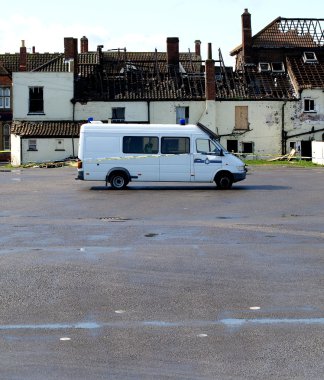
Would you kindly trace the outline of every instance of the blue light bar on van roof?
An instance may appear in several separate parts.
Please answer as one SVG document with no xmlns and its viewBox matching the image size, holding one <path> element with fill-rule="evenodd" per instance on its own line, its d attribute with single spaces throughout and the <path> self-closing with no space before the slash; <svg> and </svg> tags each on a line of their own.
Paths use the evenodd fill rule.
<svg viewBox="0 0 324 380">
<path fill-rule="evenodd" d="M 185 119 L 180 119 L 179 124 L 181 125 L 185 125 L 186 123 Z"/>
<path fill-rule="evenodd" d="M 88 117 L 87 121 L 89 122 L 87 123 L 90 123 L 94 120 L 93 117 Z"/>
</svg>

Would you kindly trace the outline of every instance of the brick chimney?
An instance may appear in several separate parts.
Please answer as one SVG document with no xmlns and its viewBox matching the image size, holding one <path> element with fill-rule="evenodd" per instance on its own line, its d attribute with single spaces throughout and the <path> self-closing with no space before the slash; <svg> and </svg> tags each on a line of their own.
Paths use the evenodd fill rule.
<svg viewBox="0 0 324 380">
<path fill-rule="evenodd" d="M 242 17 L 242 44 L 243 62 L 246 63 L 252 63 L 252 34 L 251 19 L 251 15 L 248 11 L 248 9 L 245 9 L 245 10 L 241 17 Z"/>
<path fill-rule="evenodd" d="M 176 73 L 179 69 L 179 38 L 177 37 L 168 37 L 167 40 L 167 61 L 169 68 L 173 67 L 176 71 Z"/>
<path fill-rule="evenodd" d="M 78 41 L 76 38 L 70 37 L 65 37 L 64 40 L 64 56 L 65 60 L 70 62 L 71 72 L 72 70 L 76 76 L 78 73 Z M 71 66 L 71 64 L 72 59 L 73 60 L 73 64 Z"/>
<path fill-rule="evenodd" d="M 216 96 L 216 89 L 215 68 L 215 62 L 212 58 L 212 44 L 208 42 L 208 57 L 205 62 L 205 92 L 206 100 L 215 100 Z"/>
<path fill-rule="evenodd" d="M 195 53 L 197 56 L 201 56 L 201 41 L 199 40 L 195 40 Z"/>
<path fill-rule="evenodd" d="M 81 53 L 87 53 L 88 51 L 88 40 L 86 36 L 83 36 L 80 41 L 81 41 Z"/>
<path fill-rule="evenodd" d="M 25 46 L 25 40 L 22 40 L 21 43 L 19 59 L 19 71 L 26 71 L 27 69 L 27 50 Z"/>
</svg>

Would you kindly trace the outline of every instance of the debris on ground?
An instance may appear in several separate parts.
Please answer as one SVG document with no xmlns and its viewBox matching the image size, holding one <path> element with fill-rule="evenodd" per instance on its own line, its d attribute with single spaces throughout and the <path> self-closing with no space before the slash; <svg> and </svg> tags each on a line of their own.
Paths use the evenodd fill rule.
<svg viewBox="0 0 324 380">
<path fill-rule="evenodd" d="M 296 150 L 294 149 L 292 149 L 289 154 L 284 155 L 273 158 L 268 160 L 269 161 L 289 161 L 295 158 L 296 158 Z"/>
</svg>

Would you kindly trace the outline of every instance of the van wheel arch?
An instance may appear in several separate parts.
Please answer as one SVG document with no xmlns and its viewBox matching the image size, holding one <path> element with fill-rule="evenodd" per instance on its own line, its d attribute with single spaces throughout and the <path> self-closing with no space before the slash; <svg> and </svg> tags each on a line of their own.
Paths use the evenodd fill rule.
<svg viewBox="0 0 324 380">
<path fill-rule="evenodd" d="M 113 189 L 115 189 L 119 190 L 123 189 L 127 186 L 131 179 L 130 178 L 130 174 L 127 169 L 121 168 L 114 168 L 109 171 L 106 177 L 106 186 L 108 182 L 110 183 Z"/>
<path fill-rule="evenodd" d="M 221 171 L 217 173 L 214 179 L 215 182 L 218 188 L 222 190 L 230 189 L 234 181 L 233 174 L 228 171 Z"/>
</svg>

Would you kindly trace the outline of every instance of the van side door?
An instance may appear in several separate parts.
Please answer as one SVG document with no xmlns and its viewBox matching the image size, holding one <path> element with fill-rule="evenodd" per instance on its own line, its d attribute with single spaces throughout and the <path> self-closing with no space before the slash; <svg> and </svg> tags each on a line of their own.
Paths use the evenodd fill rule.
<svg viewBox="0 0 324 380">
<path fill-rule="evenodd" d="M 159 157 L 158 153 L 159 147 L 159 140 L 158 136 L 142 135 L 124 135 L 122 141 L 122 149 L 123 155 L 119 165 L 117 161 L 117 166 L 125 167 L 129 171 L 133 181 L 159 181 Z"/>
<path fill-rule="evenodd" d="M 160 181 L 191 181 L 191 164 L 190 141 L 190 137 L 186 136 L 161 136 L 160 174 Z"/>
<path fill-rule="evenodd" d="M 221 150 L 211 140 L 207 138 L 202 138 L 200 137 L 195 139 L 195 152 L 193 156 L 194 174 L 194 181 L 200 182 L 213 182 L 215 174 L 222 166 L 222 161 Z"/>
</svg>

